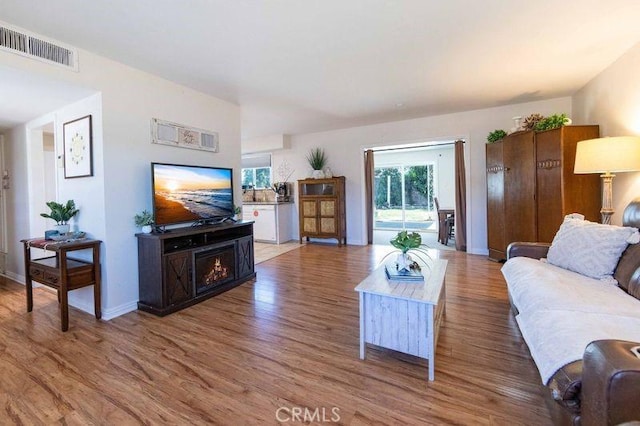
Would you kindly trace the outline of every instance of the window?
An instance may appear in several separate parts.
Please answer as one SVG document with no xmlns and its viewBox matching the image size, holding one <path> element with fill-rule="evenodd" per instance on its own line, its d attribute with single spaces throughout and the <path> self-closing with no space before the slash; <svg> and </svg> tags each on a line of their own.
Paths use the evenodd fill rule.
<svg viewBox="0 0 640 426">
<path fill-rule="evenodd" d="M 242 168 L 242 186 L 253 186 L 257 188 L 267 188 L 271 186 L 271 167 L 263 167 L 259 168 Z"/>
<path fill-rule="evenodd" d="M 271 154 L 261 154 L 259 155 L 247 155 L 242 157 L 242 186 L 253 186 L 256 188 L 267 188 L 271 187 Z"/>
<path fill-rule="evenodd" d="M 408 165 L 376 167 L 374 170 L 375 228 L 426 229 L 432 223 L 430 213 L 435 210 L 434 201 L 434 163 L 428 163 L 420 165 Z"/>
</svg>

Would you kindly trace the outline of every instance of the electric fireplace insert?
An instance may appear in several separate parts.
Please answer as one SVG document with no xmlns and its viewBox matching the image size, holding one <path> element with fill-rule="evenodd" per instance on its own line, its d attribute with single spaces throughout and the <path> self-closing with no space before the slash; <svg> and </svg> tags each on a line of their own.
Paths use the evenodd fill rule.
<svg viewBox="0 0 640 426">
<path fill-rule="evenodd" d="M 209 247 L 203 250 L 194 252 L 194 268 L 195 274 L 196 294 L 200 294 L 220 285 L 236 280 L 236 270 L 235 247 L 234 243 L 214 248 Z"/>
</svg>

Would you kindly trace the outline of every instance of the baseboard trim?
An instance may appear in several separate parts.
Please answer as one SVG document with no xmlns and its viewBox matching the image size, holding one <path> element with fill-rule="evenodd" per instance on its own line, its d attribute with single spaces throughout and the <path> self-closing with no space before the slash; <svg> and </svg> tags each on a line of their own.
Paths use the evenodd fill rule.
<svg viewBox="0 0 640 426">
<path fill-rule="evenodd" d="M 84 302 L 80 302 L 76 300 L 69 300 L 69 305 L 82 311 L 92 315 L 95 315 L 94 309 L 94 305 L 91 301 L 91 303 Z"/>
<path fill-rule="evenodd" d="M 102 310 L 102 319 L 107 321 L 138 309 L 137 301 L 131 301 L 133 302 L 128 302 L 116 307 Z M 80 302 L 77 300 L 73 300 L 73 296 L 70 296 L 69 305 L 89 314 L 94 315 L 94 306 L 93 301 L 84 302 Z M 22 285 L 25 285 L 25 277 L 6 270 L 5 274 L 0 274 Z M 34 281 L 33 284 L 34 288 L 40 287 L 52 292 L 55 293 L 55 289 L 40 284 Z"/>
<path fill-rule="evenodd" d="M 107 321 L 120 316 L 138 309 L 137 302 L 132 302 L 126 303 L 116 307 L 107 309 L 102 308 L 102 318 L 100 319 Z M 78 304 L 76 300 L 75 303 L 69 305 L 74 306 L 74 307 L 92 315 L 95 315 L 93 303 L 79 303 Z"/>
<path fill-rule="evenodd" d="M 138 309 L 137 300 L 132 302 L 128 302 L 116 307 L 108 309 L 103 309 L 102 316 L 102 320 L 110 320 Z"/>
<path fill-rule="evenodd" d="M 18 275 L 10 271 L 5 271 L 4 275 L 3 273 L 2 275 L 13 280 L 20 284 L 24 285 L 25 281 L 26 281 L 24 276 Z"/>
</svg>

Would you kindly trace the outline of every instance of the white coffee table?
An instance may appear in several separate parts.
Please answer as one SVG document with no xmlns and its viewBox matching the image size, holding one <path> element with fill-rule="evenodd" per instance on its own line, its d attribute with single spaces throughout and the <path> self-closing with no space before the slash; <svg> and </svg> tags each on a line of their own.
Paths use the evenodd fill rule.
<svg viewBox="0 0 640 426">
<path fill-rule="evenodd" d="M 404 283 L 400 284 L 390 283 L 386 278 L 383 265 L 377 268 L 354 289 L 359 292 L 360 312 L 360 358 L 364 360 L 367 343 L 424 358 L 429 360 L 428 380 L 433 381 L 435 372 L 435 352 L 439 330 L 445 311 L 445 277 L 447 260 L 434 259 L 432 263 L 430 272 L 424 267 L 425 283 Z"/>
</svg>

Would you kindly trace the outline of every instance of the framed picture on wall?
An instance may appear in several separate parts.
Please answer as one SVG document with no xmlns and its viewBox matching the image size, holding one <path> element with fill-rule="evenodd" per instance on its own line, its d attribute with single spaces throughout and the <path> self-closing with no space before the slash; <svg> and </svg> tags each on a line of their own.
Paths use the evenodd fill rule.
<svg viewBox="0 0 640 426">
<path fill-rule="evenodd" d="M 90 114 L 86 116 L 63 124 L 64 170 L 65 178 L 69 178 L 88 177 L 93 175 L 92 158 L 92 118 Z"/>
</svg>

